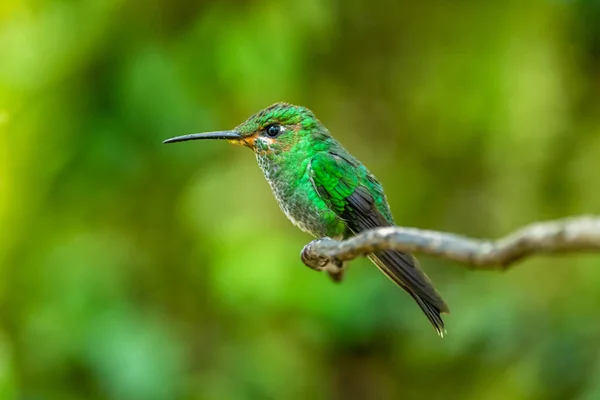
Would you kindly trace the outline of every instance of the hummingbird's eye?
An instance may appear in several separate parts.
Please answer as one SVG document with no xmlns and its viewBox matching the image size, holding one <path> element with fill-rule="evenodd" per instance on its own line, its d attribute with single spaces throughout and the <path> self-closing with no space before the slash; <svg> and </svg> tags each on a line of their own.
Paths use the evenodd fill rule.
<svg viewBox="0 0 600 400">
<path fill-rule="evenodd" d="M 273 124 L 266 127 L 265 132 L 267 135 L 268 136 L 273 138 L 277 136 L 283 132 L 283 129 L 281 125 L 277 124 Z"/>
</svg>

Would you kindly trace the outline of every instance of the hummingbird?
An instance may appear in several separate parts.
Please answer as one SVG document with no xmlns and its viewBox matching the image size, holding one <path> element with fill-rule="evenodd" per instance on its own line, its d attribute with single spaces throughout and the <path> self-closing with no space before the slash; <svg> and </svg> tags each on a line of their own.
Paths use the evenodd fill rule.
<svg viewBox="0 0 600 400">
<path fill-rule="evenodd" d="M 167 139 L 162 143 L 170 143 L 194 140 L 219 139 L 250 148 L 255 154 L 259 165 L 263 172 L 282 211 L 301 230 L 317 238 L 344 239 L 370 229 L 395 225 L 393 217 L 382 186 L 372 173 L 340 144 L 308 108 L 280 102 L 261 110 L 232 130 L 191 134 Z M 368 255 L 369 259 L 389 278 L 411 296 L 429 320 L 439 335 L 443 337 L 445 329 L 441 314 L 450 312 L 448 307 L 413 255 L 395 250 L 387 250 Z M 335 281 L 341 280 L 347 263 L 326 266 L 327 270 Z"/>
</svg>

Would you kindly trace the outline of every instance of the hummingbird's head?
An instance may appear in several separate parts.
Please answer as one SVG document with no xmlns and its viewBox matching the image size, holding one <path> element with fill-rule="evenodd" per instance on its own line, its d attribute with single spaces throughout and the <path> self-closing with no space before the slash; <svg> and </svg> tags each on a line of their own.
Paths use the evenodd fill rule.
<svg viewBox="0 0 600 400">
<path fill-rule="evenodd" d="M 225 139 L 231 143 L 243 145 L 252 149 L 255 153 L 262 154 L 274 152 L 282 152 L 291 150 L 302 144 L 308 144 L 328 134 L 326 130 L 310 110 L 304 107 L 283 103 L 275 103 L 250 117 L 244 122 L 232 130 L 188 135 L 168 139 L 163 143 L 169 143 L 200 139 Z"/>
</svg>

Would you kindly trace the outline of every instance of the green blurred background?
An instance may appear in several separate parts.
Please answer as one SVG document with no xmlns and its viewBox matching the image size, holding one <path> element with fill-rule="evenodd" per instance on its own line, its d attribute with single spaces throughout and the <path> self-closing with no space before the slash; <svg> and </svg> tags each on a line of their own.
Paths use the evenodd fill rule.
<svg viewBox="0 0 600 400">
<path fill-rule="evenodd" d="M 427 256 L 420 260 L 449 304 L 448 335 L 441 341 L 412 300 L 363 259 L 353 263 L 345 284 L 337 285 L 303 266 L 298 255 L 310 238 L 293 227 L 280 211 L 249 150 L 224 143 L 202 142 L 163 146 L 161 140 L 181 134 L 231 128 L 266 105 L 282 100 L 310 107 L 341 142 L 379 176 L 399 224 L 493 238 L 533 221 L 600 211 L 600 4 L 597 0 L 481 1 L 227 0 L 221 1 L 1 0 L 0 15 L 0 399 L 205 399 L 209 400 L 246 399 L 600 399 L 600 256 L 587 255 L 535 258 L 504 274 L 477 272 Z"/>
</svg>

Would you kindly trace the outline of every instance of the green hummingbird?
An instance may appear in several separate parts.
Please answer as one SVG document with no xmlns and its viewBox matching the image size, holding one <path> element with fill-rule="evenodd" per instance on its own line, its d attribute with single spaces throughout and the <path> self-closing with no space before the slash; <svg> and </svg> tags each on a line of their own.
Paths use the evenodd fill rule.
<svg viewBox="0 0 600 400">
<path fill-rule="evenodd" d="M 253 115 L 244 122 L 232 130 L 187 135 L 167 139 L 164 143 L 180 142 L 201 139 L 222 139 L 234 144 L 240 144 L 252 149 L 277 201 L 285 215 L 299 228 L 317 238 L 343 239 L 373 228 L 395 225 L 382 185 L 366 167 L 333 138 L 328 130 L 308 108 L 284 103 L 276 103 Z M 397 251 L 384 251 L 369 255 L 369 259 L 389 278 L 408 293 L 416 302 L 432 324 L 440 336 L 444 336 L 445 330 L 441 314 L 450 311 L 413 255 Z M 335 280 L 340 280 L 346 265 L 330 265 L 325 268 Z"/>
</svg>

